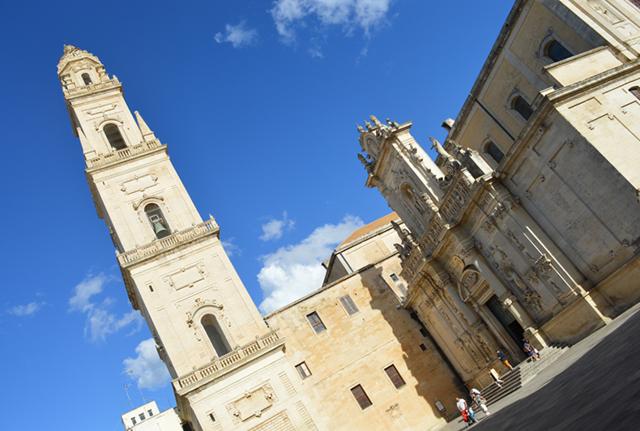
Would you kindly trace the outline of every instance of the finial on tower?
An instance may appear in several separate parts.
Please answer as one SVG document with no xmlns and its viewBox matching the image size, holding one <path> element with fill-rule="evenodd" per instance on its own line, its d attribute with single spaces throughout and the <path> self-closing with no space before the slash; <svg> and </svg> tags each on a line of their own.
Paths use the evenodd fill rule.
<svg viewBox="0 0 640 431">
<path fill-rule="evenodd" d="M 134 113 L 137 123 L 142 135 L 145 142 L 148 142 L 156 139 L 154 133 L 148 126 L 138 111 L 136 110 Z"/>
</svg>

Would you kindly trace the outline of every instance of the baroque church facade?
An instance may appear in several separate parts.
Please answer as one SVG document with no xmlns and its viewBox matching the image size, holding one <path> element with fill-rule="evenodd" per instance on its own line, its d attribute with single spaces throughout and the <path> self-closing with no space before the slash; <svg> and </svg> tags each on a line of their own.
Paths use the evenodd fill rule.
<svg viewBox="0 0 640 431">
<path fill-rule="evenodd" d="M 232 430 L 274 431 L 279 430 L 436 429 L 455 415 L 454 399 L 469 387 L 489 384 L 489 370 L 501 367 L 494 352 L 502 348 L 515 360 L 523 359 L 520 342 L 524 336 L 538 347 L 578 341 L 639 300 L 640 248 L 638 142 L 640 131 L 640 11 L 634 0 L 517 0 L 458 118 L 444 123 L 448 133 L 444 143 L 431 139 L 438 156 L 434 162 L 410 133 L 411 123 L 379 122 L 375 117 L 360 130 L 361 158 L 367 172 L 367 186 L 377 188 L 395 212 L 366 226 L 339 245 L 326 264 L 328 274 L 319 290 L 263 318 L 259 313 L 221 245 L 216 220 L 201 218 L 171 163 L 166 149 L 138 113 L 129 111 L 118 78 L 109 75 L 96 55 L 68 45 L 57 67 L 73 129 L 84 153 L 86 176 L 99 218 L 103 218 L 113 241 L 129 300 L 147 321 L 160 356 L 170 372 L 176 401 L 175 413 L 145 416 L 145 408 L 122 420 L 126 429 L 144 429 L 162 417 L 151 429 L 207 431 Z"/>
<path fill-rule="evenodd" d="M 640 11 L 638 2 L 623 0 L 517 0 L 457 119 L 443 122 L 447 135 L 444 144 L 430 138 L 438 157 L 433 161 L 410 133 L 411 123 L 381 122 L 373 116 L 360 131 L 361 159 L 368 173 L 367 186 L 376 187 L 408 227 L 399 246 L 404 276 L 410 286 L 403 305 L 415 311 L 467 385 L 483 387 L 491 382 L 490 369 L 497 366 L 496 350 L 503 349 L 517 362 L 523 359 L 522 344 L 524 337 L 540 349 L 552 344 L 572 344 L 608 322 L 640 299 L 640 200 Z"/>
</svg>

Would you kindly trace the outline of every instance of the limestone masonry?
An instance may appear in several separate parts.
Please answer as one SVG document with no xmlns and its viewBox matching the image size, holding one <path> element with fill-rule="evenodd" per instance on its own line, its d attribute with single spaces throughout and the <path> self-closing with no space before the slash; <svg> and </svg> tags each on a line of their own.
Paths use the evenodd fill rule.
<svg viewBox="0 0 640 431">
<path fill-rule="evenodd" d="M 490 369 L 504 371 L 495 350 L 505 350 L 516 364 L 524 359 L 521 341 L 526 338 L 539 348 L 576 343 L 640 300 L 640 259 L 640 2 L 625 0 L 517 0 L 458 118 L 442 123 L 449 133 L 443 143 L 430 139 L 439 156 L 434 162 L 411 134 L 411 123 L 381 122 L 374 116 L 359 131 L 367 186 L 377 188 L 394 212 L 352 233 L 327 259 L 325 281 L 317 291 L 263 318 L 252 301 L 221 244 L 215 219 L 202 220 L 168 157 L 167 150 L 137 111 L 129 111 L 119 82 L 92 53 L 67 45 L 57 67 L 73 129 L 85 156 L 87 181 L 98 213 L 109 229 L 130 302 L 145 318 L 172 379 L 177 408 L 161 413 L 153 402 L 122 415 L 124 429 L 173 431 L 402 430 L 435 430 L 456 415 L 455 396 L 491 383 Z"/>
</svg>

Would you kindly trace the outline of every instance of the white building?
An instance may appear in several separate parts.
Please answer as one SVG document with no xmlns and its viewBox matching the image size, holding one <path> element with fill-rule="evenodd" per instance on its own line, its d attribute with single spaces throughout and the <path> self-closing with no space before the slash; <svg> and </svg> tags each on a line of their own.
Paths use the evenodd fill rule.
<svg viewBox="0 0 640 431">
<path fill-rule="evenodd" d="M 152 401 L 125 413 L 121 417 L 122 422 L 126 431 L 182 431 L 181 421 L 173 408 L 160 412 L 158 407 L 155 401 Z"/>
</svg>

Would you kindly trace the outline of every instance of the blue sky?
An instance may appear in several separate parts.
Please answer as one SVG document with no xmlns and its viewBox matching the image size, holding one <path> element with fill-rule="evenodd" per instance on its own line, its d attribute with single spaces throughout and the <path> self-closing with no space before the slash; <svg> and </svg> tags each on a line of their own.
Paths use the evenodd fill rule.
<svg viewBox="0 0 640 431">
<path fill-rule="evenodd" d="M 149 342 L 149 331 L 128 303 L 105 226 L 96 216 L 84 175 L 80 144 L 72 134 L 55 67 L 66 42 L 98 55 L 108 70 L 123 82 L 129 107 L 139 110 L 159 138 L 169 145 L 170 156 L 202 216 L 215 215 L 231 258 L 256 303 L 266 311 L 316 286 L 323 273 L 317 263 L 352 229 L 390 211 L 376 191 L 364 188 L 365 173 L 355 156 L 359 148 L 355 125 L 371 113 L 399 121 L 414 120 L 414 135 L 423 145 L 431 134 L 442 138 L 441 120 L 456 116 L 511 6 L 512 1 L 339 0 L 127 2 L 115 0 L 105 3 L 71 1 L 63 2 L 0 2 L 0 37 L 5 41 L 0 76 L 3 85 L 0 121 L 4 164 L 0 176 L 4 191 L 1 202 L 3 297 L 0 301 L 0 330 L 5 388 L 0 395 L 4 429 L 49 430 L 121 430 L 119 415 L 131 407 L 124 389 L 126 384 L 133 405 L 155 398 L 163 408 L 173 406 L 173 396 Z"/>
</svg>

